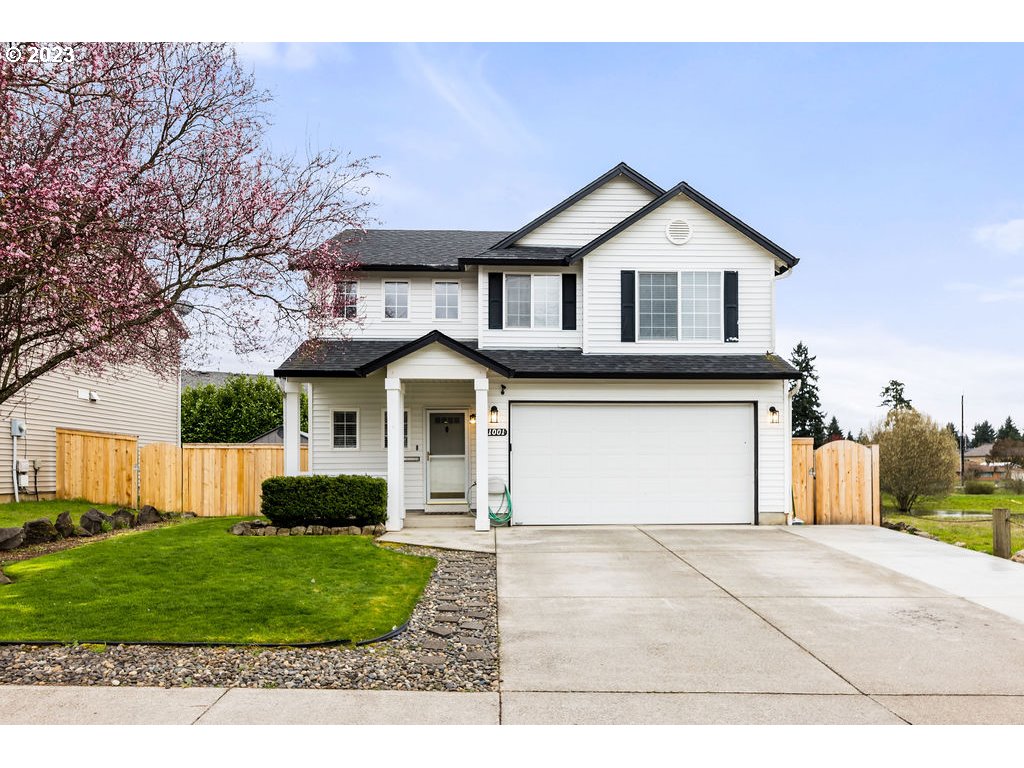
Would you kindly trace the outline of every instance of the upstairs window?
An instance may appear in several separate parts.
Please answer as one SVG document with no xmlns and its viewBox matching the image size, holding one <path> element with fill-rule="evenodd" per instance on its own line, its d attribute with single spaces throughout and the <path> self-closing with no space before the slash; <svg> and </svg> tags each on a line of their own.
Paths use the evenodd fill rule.
<svg viewBox="0 0 1024 768">
<path fill-rule="evenodd" d="M 716 271 L 682 272 L 681 328 L 683 340 L 697 340 L 722 341 L 722 274 Z"/>
<path fill-rule="evenodd" d="M 384 281 L 384 319 L 409 319 L 409 283 L 405 281 Z"/>
<path fill-rule="evenodd" d="M 335 295 L 333 313 L 334 317 L 349 319 L 356 319 L 358 309 L 357 302 L 358 282 L 354 280 L 338 281 L 335 286 Z"/>
<path fill-rule="evenodd" d="M 505 328 L 561 328 L 561 275 L 520 275 L 510 274 L 505 276 Z"/>
<path fill-rule="evenodd" d="M 686 271 L 681 273 L 671 272 L 640 272 L 637 276 L 637 324 L 639 340 L 722 341 L 723 277 L 720 271 Z"/>
<path fill-rule="evenodd" d="M 459 318 L 459 282 L 444 282 L 440 281 L 434 283 L 434 297 L 435 319 L 444 320 L 455 320 Z"/>
<path fill-rule="evenodd" d="M 638 288 L 639 340 L 676 340 L 678 336 L 678 275 L 674 272 L 641 273 L 638 276 Z"/>
</svg>

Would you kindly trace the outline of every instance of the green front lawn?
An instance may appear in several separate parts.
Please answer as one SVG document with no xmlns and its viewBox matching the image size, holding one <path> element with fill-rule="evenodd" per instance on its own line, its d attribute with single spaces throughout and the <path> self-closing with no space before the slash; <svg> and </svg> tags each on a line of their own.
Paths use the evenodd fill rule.
<svg viewBox="0 0 1024 768">
<path fill-rule="evenodd" d="M 334 640 L 363 640 L 378 636 L 407 621 L 437 562 L 376 547 L 368 536 L 236 537 L 226 531 L 237 519 L 191 519 L 156 531 L 126 533 L 97 543 L 23 561 L 4 568 L 15 583 L 0 587 L 0 641 L 51 640 L 69 642 L 166 641 L 216 643 L 295 643 Z"/>
<path fill-rule="evenodd" d="M 886 512 L 883 517 L 888 522 L 902 522 L 934 535 L 946 543 L 964 542 L 969 549 L 992 554 L 992 520 L 968 521 L 961 521 L 921 516 L 902 515 Z M 1024 528 L 1016 525 L 1011 525 L 1011 553 L 1024 548 Z M 1014 521 L 1020 522 L 1022 518 L 1018 517 Z"/>
<path fill-rule="evenodd" d="M 987 512 L 997 508 L 1009 509 L 1013 513 L 1024 513 L 1024 495 L 998 493 L 990 495 L 972 495 L 956 493 L 941 497 L 922 498 L 915 503 L 912 512 L 921 513 L 938 510 L 961 511 L 976 511 Z M 898 513 L 893 498 L 887 494 L 883 494 L 882 503 L 885 510 Z"/>
<path fill-rule="evenodd" d="M 107 514 L 111 514 L 117 507 L 113 505 L 96 504 L 82 500 L 35 500 L 0 504 L 0 527 L 20 527 L 26 522 L 44 517 L 48 517 L 53 523 L 61 512 L 66 511 L 70 512 L 76 525 L 82 513 L 91 508 L 95 508 Z"/>
</svg>

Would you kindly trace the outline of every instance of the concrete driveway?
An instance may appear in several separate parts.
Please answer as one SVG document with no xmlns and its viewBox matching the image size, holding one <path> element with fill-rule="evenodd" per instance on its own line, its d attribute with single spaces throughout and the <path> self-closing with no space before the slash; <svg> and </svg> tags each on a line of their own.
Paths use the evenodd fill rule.
<svg viewBox="0 0 1024 768">
<path fill-rule="evenodd" d="M 882 529 L 827 528 L 689 528 L 655 527 L 520 528 L 497 530 L 502 723 L 1024 723 L 1023 624 L 1012 617 L 1024 598 L 1024 566 Z M 982 606 L 985 599 L 1004 612 Z"/>
</svg>

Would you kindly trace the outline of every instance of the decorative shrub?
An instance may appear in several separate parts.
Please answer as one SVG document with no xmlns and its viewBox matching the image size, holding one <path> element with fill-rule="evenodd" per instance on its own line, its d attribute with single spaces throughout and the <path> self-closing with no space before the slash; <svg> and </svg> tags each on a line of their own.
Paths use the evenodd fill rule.
<svg viewBox="0 0 1024 768">
<path fill-rule="evenodd" d="M 964 493 L 972 495 L 990 495 L 995 493 L 995 484 L 991 482 L 977 481 L 967 481 L 964 485 Z"/>
<path fill-rule="evenodd" d="M 383 479 L 359 475 L 271 477 L 263 481 L 261 513 L 277 527 L 288 527 L 316 524 L 332 526 L 353 525 L 359 526 L 380 524 L 386 521 L 387 482 Z"/>
<path fill-rule="evenodd" d="M 1024 494 L 1024 479 L 1012 479 L 1008 478 L 1002 482 L 1001 486 L 1004 491 L 1017 495 L 1020 495 Z"/>
</svg>

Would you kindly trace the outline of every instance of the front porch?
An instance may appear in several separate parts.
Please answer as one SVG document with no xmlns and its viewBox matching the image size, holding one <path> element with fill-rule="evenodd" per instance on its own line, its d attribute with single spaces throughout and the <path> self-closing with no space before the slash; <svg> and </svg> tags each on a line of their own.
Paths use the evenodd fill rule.
<svg viewBox="0 0 1024 768">
<path fill-rule="evenodd" d="M 284 436 L 285 474 L 298 474 L 299 404 L 301 389 L 306 386 L 309 397 L 309 472 L 319 474 L 370 474 L 388 479 L 388 531 L 399 531 L 407 524 L 407 515 L 415 515 L 413 525 L 441 521 L 432 513 L 473 514 L 472 523 L 477 531 L 489 530 L 488 503 L 489 470 L 488 435 L 492 370 L 441 344 L 432 344 L 401 356 L 364 377 L 290 378 L 285 380 L 285 427 Z"/>
</svg>

